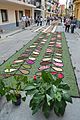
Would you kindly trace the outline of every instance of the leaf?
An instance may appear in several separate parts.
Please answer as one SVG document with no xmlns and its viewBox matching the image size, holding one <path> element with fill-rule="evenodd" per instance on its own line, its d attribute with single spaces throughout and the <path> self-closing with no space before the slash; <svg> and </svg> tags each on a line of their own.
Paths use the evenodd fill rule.
<svg viewBox="0 0 80 120">
<path fill-rule="evenodd" d="M 50 113 L 50 108 L 45 99 L 44 102 L 44 103 L 42 107 L 42 112 L 43 112 L 45 117 L 48 118 Z"/>
<path fill-rule="evenodd" d="M 31 90 L 35 89 L 35 86 L 28 86 L 24 89 L 27 90 Z"/>
<path fill-rule="evenodd" d="M 22 97 L 22 99 L 25 103 L 26 98 L 27 97 Z"/>
<path fill-rule="evenodd" d="M 34 95 L 30 101 L 29 107 L 30 105 L 32 112 L 33 110 L 32 114 L 34 114 L 41 108 L 42 104 L 41 100 L 42 101 L 39 97 L 38 97 Z"/>
<path fill-rule="evenodd" d="M 54 95 L 54 99 L 55 99 L 60 102 L 62 98 L 61 93 L 60 92 L 56 92 Z"/>
<path fill-rule="evenodd" d="M 29 95 L 33 95 L 39 91 L 36 89 L 35 90 L 27 91 L 26 96 Z"/>
<path fill-rule="evenodd" d="M 11 94 L 11 98 L 12 102 L 16 102 L 17 100 L 16 95 L 14 94 L 15 95 Z"/>
<path fill-rule="evenodd" d="M 57 114 L 55 115 L 62 116 L 63 116 L 65 111 L 66 105 L 67 105 L 65 101 L 63 99 L 62 101 L 58 102 L 60 101 L 55 101 L 54 104 L 54 112 Z"/>
<path fill-rule="evenodd" d="M 65 83 L 61 84 L 57 87 L 65 90 L 70 90 L 70 87 Z"/>
<path fill-rule="evenodd" d="M 5 90 L 0 90 L 0 96 L 4 96 L 5 94 Z"/>
<path fill-rule="evenodd" d="M 62 95 L 64 100 L 68 102 L 72 103 L 72 99 L 70 95 L 67 93 L 63 93 Z"/>
<path fill-rule="evenodd" d="M 52 82 L 53 78 L 49 72 L 42 71 L 42 77 L 43 81 L 48 83 Z"/>
<path fill-rule="evenodd" d="M 52 83 L 56 86 L 58 86 L 62 81 L 62 79 L 57 79 Z"/>
<path fill-rule="evenodd" d="M 27 76 L 21 75 L 15 75 L 14 78 L 16 81 L 20 81 L 24 83 L 27 83 Z"/>
<path fill-rule="evenodd" d="M 50 105 L 50 100 L 52 100 L 51 95 L 50 97 L 47 93 L 46 96 L 48 105 Z"/>
<path fill-rule="evenodd" d="M 10 94 L 7 94 L 6 97 L 7 101 L 10 101 L 11 99 L 11 98 Z"/>
</svg>

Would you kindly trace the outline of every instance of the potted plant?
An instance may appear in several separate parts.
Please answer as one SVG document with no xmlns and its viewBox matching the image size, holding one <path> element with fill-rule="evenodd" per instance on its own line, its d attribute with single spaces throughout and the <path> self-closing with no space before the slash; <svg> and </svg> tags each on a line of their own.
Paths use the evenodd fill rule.
<svg viewBox="0 0 80 120">
<path fill-rule="evenodd" d="M 15 84 L 13 85 L 12 83 L 9 87 L 9 85 L 5 87 L 5 91 L 6 91 L 5 95 L 7 100 L 8 101 L 12 100 L 12 103 L 16 105 L 20 105 L 21 103 L 21 98 L 24 102 L 26 99 L 26 95 L 24 96 L 20 95 L 22 94 L 20 93 L 24 91 L 24 88 L 27 83 L 27 76 L 21 75 L 14 75 Z"/>
<path fill-rule="evenodd" d="M 25 90 L 28 92 L 25 94 L 30 95 L 32 95 L 32 97 L 30 101 L 30 105 L 29 105 L 32 111 L 33 111 L 32 114 L 34 114 L 40 109 L 41 109 L 45 116 L 45 117 L 49 117 L 50 112 L 53 108 L 55 110 L 53 111 L 57 114 L 56 115 L 60 116 L 64 115 L 65 110 L 67 103 L 68 102 L 72 103 L 72 99 L 68 92 L 69 89 L 70 91 L 70 88 L 66 83 L 62 82 L 62 79 L 57 77 L 58 76 L 53 76 L 49 73 L 51 72 L 48 72 L 42 71 L 42 73 L 41 77 L 38 77 L 34 76 L 34 80 L 28 83 L 28 85 Z"/>
</svg>

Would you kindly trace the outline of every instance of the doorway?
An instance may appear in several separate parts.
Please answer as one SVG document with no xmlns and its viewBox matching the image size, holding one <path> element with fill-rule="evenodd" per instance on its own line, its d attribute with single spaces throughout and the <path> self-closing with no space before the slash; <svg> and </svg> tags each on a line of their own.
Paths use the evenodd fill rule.
<svg viewBox="0 0 80 120">
<path fill-rule="evenodd" d="M 25 10 L 25 16 L 31 17 L 30 16 L 30 10 Z"/>
<path fill-rule="evenodd" d="M 15 10 L 15 14 L 16 26 L 17 28 L 19 25 L 18 16 L 18 12 L 19 11 Z"/>
</svg>

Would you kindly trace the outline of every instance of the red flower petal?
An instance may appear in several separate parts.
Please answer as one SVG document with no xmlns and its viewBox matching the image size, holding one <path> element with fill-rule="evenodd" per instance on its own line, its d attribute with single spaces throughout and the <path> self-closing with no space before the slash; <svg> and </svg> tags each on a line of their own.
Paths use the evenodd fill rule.
<svg viewBox="0 0 80 120">
<path fill-rule="evenodd" d="M 64 76 L 62 73 L 59 73 L 58 75 L 58 79 L 59 78 L 61 79 L 65 77 Z"/>
<path fill-rule="evenodd" d="M 52 75 L 56 75 L 58 73 L 56 72 L 51 72 Z"/>
<path fill-rule="evenodd" d="M 35 81 L 37 79 L 36 75 L 34 75 L 33 78 Z"/>
</svg>

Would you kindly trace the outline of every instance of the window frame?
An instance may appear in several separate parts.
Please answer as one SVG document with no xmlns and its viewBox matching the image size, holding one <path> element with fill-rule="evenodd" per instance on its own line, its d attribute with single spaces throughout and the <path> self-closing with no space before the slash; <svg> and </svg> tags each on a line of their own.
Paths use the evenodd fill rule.
<svg viewBox="0 0 80 120">
<path fill-rule="evenodd" d="M 1 13 L 2 22 L 8 22 L 8 13 L 7 9 L 0 9 Z"/>
</svg>

